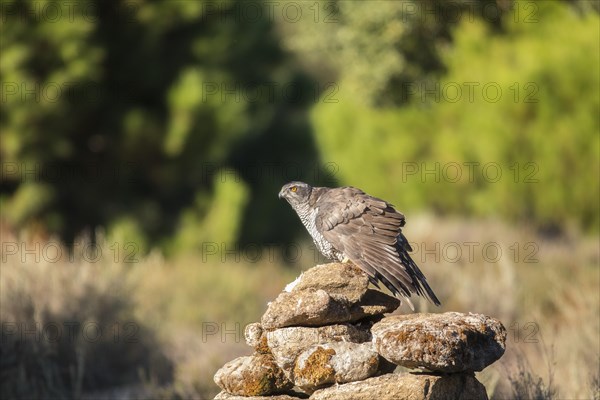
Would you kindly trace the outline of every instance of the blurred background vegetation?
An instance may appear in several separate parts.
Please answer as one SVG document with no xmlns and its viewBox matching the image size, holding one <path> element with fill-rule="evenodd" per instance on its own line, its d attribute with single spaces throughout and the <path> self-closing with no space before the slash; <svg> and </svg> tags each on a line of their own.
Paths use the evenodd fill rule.
<svg viewBox="0 0 600 400">
<path fill-rule="evenodd" d="M 551 291 L 538 284 L 519 286 L 520 278 L 536 281 L 551 265 L 516 273 L 500 288 L 490 282 L 480 294 L 498 308 L 481 306 L 472 286 L 444 294 L 448 309 L 489 312 L 513 321 L 531 318 L 554 327 L 555 316 L 571 315 L 572 308 L 563 310 L 566 279 L 574 290 L 585 284 L 590 297 L 566 301 L 595 324 L 575 353 L 591 346 L 597 351 L 584 365 L 597 370 L 600 349 L 593 338 L 597 323 L 594 286 L 598 281 L 598 248 L 592 244 L 600 229 L 600 36 L 599 1 L 424 0 L 420 1 L 202 1 L 198 0 L 53 1 L 1 0 L 0 53 L 0 200 L 2 243 L 64 243 L 72 252 L 84 241 L 124 247 L 132 243 L 134 256 L 90 265 L 80 258 L 60 258 L 61 268 L 40 267 L 2 247 L 2 322 L 97 321 L 133 320 L 144 334 L 120 365 L 113 362 L 125 348 L 67 343 L 32 348 L 8 341 L 2 379 L 21 383 L 2 393 L 9 396 L 52 394 L 61 397 L 142 380 L 148 387 L 174 381 L 174 392 L 183 397 L 214 395 L 210 375 L 237 347 L 215 346 L 207 355 L 206 344 L 193 339 L 206 321 L 247 323 L 258 318 L 267 300 L 298 272 L 283 267 L 291 261 L 280 253 L 268 263 L 226 258 L 226 272 L 218 255 L 207 261 L 205 243 L 225 244 L 230 249 L 282 247 L 307 238 L 295 215 L 276 196 L 282 183 L 300 179 L 316 185 L 352 185 L 390 201 L 410 216 L 424 214 L 422 226 L 445 233 L 432 235 L 416 228 L 412 236 L 427 242 L 456 240 L 496 230 L 509 246 L 514 236 L 538 243 L 552 237 L 560 242 Z M 564 394 L 589 394 L 589 381 L 574 383 L 564 375 Z M 478 282 L 482 262 L 460 272 Z M 431 272 L 423 269 L 443 288 L 445 271 Z M 295 264 L 305 269 L 318 260 L 311 257 Z M 502 220 L 502 229 L 476 221 Z M 66 299 L 88 300 L 78 309 Z M 507 290 L 519 300 L 504 304 Z M 549 249 L 542 261 L 552 262 L 554 253 Z M 203 361 L 190 357 L 196 345 Z M 34 392 L 18 392 L 33 382 Z M 66 298 L 49 303 L 50 295 Z M 537 304 L 523 312 L 521 305 Z"/>
<path fill-rule="evenodd" d="M 2 101 L 0 130 L 2 163 L 1 200 L 3 221 L 16 229 L 35 226 L 71 242 L 80 231 L 103 225 L 111 235 L 167 250 L 194 247 L 205 240 L 274 243 L 292 239 L 300 232 L 293 215 L 277 201 L 278 188 L 287 181 L 299 178 L 316 184 L 355 185 L 397 203 L 404 210 L 434 210 L 439 214 L 494 215 L 513 221 L 529 221 L 544 229 L 561 229 L 570 222 L 586 230 L 598 231 L 599 106 L 598 2 L 425 1 L 365 2 L 287 3 L 174 1 L 75 2 L 72 7 L 49 1 L 2 1 Z M 458 163 L 463 173 L 455 180 L 456 168 L 448 163 Z M 497 169 L 497 163 L 503 176 L 494 183 Z"/>
</svg>

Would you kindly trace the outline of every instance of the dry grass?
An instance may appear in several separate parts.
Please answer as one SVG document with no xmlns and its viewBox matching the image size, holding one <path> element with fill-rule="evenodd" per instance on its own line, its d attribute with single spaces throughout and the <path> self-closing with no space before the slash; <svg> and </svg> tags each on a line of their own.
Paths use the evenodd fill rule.
<svg viewBox="0 0 600 400">
<path fill-rule="evenodd" d="M 437 264 L 429 254 L 423 263 L 423 251 L 416 251 L 415 255 L 443 303 L 441 311 L 479 312 L 501 319 L 509 333 L 506 353 L 501 361 L 479 375 L 486 384 L 490 397 L 498 399 L 531 398 L 590 399 L 597 394 L 597 380 L 600 352 L 600 253 L 598 237 L 584 237 L 573 231 L 562 237 L 544 237 L 525 227 L 510 227 L 496 221 L 439 220 L 425 215 L 409 221 L 407 235 L 423 249 L 423 242 L 428 250 L 439 244 L 441 256 Z M 456 242 L 464 252 L 458 261 L 451 251 Z M 503 253 L 499 257 L 492 251 L 499 247 Z M 467 254 L 469 247 L 474 249 L 472 258 Z M 489 254 L 485 255 L 482 250 L 488 244 Z M 525 391 L 524 386 L 530 387 L 531 392 Z"/>
<path fill-rule="evenodd" d="M 163 345 L 155 332 L 136 316 L 136 304 L 129 295 L 130 289 L 123 266 L 105 258 L 91 263 L 78 256 L 70 260 L 66 249 L 47 246 L 45 251 L 38 241 L 13 237 L 2 231 L 2 264 L 0 286 L 0 320 L 2 327 L 1 353 L 2 357 L 2 376 L 1 397 L 6 399 L 21 398 L 79 398 L 86 392 L 112 386 L 124 385 L 149 379 L 165 383 L 172 379 L 172 364 L 163 351 Z M 27 254 L 23 251 L 12 252 L 16 243 L 22 249 L 34 250 Z"/>
<path fill-rule="evenodd" d="M 49 239 L 22 239 L 2 230 L 3 257 L 0 285 L 0 311 L 2 326 L 2 398 L 42 397 L 127 398 L 135 397 L 170 398 L 211 398 L 218 390 L 212 381 L 212 375 L 224 362 L 251 351 L 243 343 L 243 329 L 246 323 L 257 320 L 270 300 L 302 270 L 315 264 L 315 252 L 304 245 L 293 269 L 284 267 L 278 251 L 265 251 L 257 264 L 248 261 L 252 256 L 242 254 L 239 261 L 229 254 L 223 262 L 219 255 L 207 258 L 198 253 L 165 260 L 156 252 L 133 263 L 115 262 L 109 243 L 99 242 L 106 255 L 93 263 L 77 256 L 70 259 L 64 250 L 62 259 L 53 262 L 28 256 L 22 261 L 22 251 L 9 255 L 5 244 L 27 242 L 30 249 L 38 242 L 42 249 Z M 545 238 L 524 227 L 509 227 L 495 221 L 442 220 L 428 215 L 409 219 L 406 234 L 415 245 L 414 255 L 444 305 L 438 311 L 480 312 L 500 319 L 509 331 L 507 351 L 502 360 L 478 375 L 494 399 L 530 398 L 557 399 L 586 399 L 599 397 L 600 276 L 598 238 L 581 236 L 574 232 L 560 238 Z M 79 328 L 72 339 L 64 333 L 60 340 L 47 340 L 48 326 L 74 322 L 84 326 L 95 323 L 103 327 L 104 337 L 91 342 Z M 36 325 L 41 338 L 21 330 L 11 334 L 10 328 Z M 136 327 L 135 342 L 124 341 L 131 332 L 123 330 L 127 322 Z M 119 323 L 121 335 L 116 341 L 113 334 L 114 323 Z M 416 301 L 421 311 L 434 309 L 427 303 Z M 502 248 L 502 256 L 496 256 L 493 249 Z M 487 243 L 489 254 L 481 253 Z M 461 248 L 462 255 L 457 257 L 456 248 Z M 471 258 L 469 246 L 475 249 Z"/>
</svg>

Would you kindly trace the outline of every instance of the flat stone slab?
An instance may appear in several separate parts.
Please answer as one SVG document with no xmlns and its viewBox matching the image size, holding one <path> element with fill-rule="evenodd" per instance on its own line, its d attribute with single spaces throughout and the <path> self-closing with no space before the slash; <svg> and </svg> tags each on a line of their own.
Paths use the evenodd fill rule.
<svg viewBox="0 0 600 400">
<path fill-rule="evenodd" d="M 448 312 L 441 314 L 411 314 L 385 317 L 374 325 L 371 330 L 373 343 L 377 352 L 391 362 L 409 368 L 425 368 L 432 371 L 451 373 L 467 371 L 480 371 L 500 358 L 505 352 L 506 330 L 500 321 L 480 314 Z"/>
<path fill-rule="evenodd" d="M 356 303 L 364 296 L 368 289 L 369 281 L 368 277 L 361 269 L 350 263 L 329 263 L 315 266 L 304 272 L 293 282 L 286 287 L 286 291 L 291 292 L 296 292 L 310 290 L 323 290 L 331 295 L 332 297 L 352 303 Z"/>
<path fill-rule="evenodd" d="M 270 354 L 257 354 L 250 356 L 246 356 L 237 358 L 227 363 L 215 373 L 214 382 L 222 389 L 230 394 L 245 396 L 260 396 L 281 393 L 292 388 L 293 384 L 288 380 L 273 358 Z"/>
<path fill-rule="evenodd" d="M 380 315 L 394 311 L 400 304 L 400 300 L 375 290 L 369 289 L 359 303 L 350 303 L 333 297 L 324 290 L 320 289 L 315 291 L 283 292 L 269 305 L 261 320 L 262 327 L 269 330 L 291 326 L 320 326 L 332 324 L 357 321 L 364 318 Z"/>
<path fill-rule="evenodd" d="M 351 264 L 332 263 L 317 266 L 306 271 L 286 288 L 274 301 L 270 302 L 266 311 L 261 320 L 262 328 L 268 330 L 290 326 L 320 326 L 339 323 L 356 321 L 368 317 L 379 316 L 393 311 L 400 306 L 400 300 L 379 291 L 368 288 L 369 282 L 367 275 L 357 267 Z"/>
<path fill-rule="evenodd" d="M 370 378 L 362 381 L 333 386 L 315 391 L 310 397 L 311 400 L 401 400 L 488 400 L 485 388 L 473 375 L 468 373 L 445 375 L 436 375 L 405 373 L 393 373 Z"/>
</svg>

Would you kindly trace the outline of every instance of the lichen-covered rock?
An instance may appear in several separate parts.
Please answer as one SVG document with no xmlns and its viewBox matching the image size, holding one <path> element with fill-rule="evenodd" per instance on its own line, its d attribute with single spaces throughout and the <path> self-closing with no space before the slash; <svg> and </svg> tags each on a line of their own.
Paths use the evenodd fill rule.
<svg viewBox="0 0 600 400">
<path fill-rule="evenodd" d="M 276 395 L 268 396 L 253 396 L 249 397 L 230 394 L 225 391 L 218 393 L 214 399 L 215 400 L 296 400 L 304 398 L 302 397 L 296 397 L 291 395 L 285 394 Z"/>
<path fill-rule="evenodd" d="M 377 374 L 379 367 L 380 356 L 372 347 L 372 343 L 363 343 L 335 342 L 314 346 L 304 351 L 297 357 L 293 372 L 293 381 L 296 386 L 309 393 L 327 384 L 342 383 L 364 380 Z"/>
<path fill-rule="evenodd" d="M 368 330 L 357 327 L 351 324 L 340 324 L 338 325 L 329 325 L 321 327 L 288 327 L 266 332 L 267 344 L 277 364 L 284 372 L 287 377 L 291 378 L 296 358 L 305 350 L 315 345 L 342 341 L 356 343 L 360 343 L 370 341 L 371 336 Z"/>
<path fill-rule="evenodd" d="M 246 396 L 259 396 L 280 393 L 292 388 L 293 384 L 288 380 L 271 355 L 267 354 L 256 354 L 251 356 L 239 357 L 225 364 L 222 368 L 218 370 L 214 377 L 215 383 L 222 389 L 231 394 Z"/>
<path fill-rule="evenodd" d="M 267 344 L 266 333 L 262 328 L 261 323 L 251 323 L 246 326 L 244 333 L 245 340 L 247 345 L 254 348 L 257 353 L 266 354 L 270 353 L 270 351 Z"/>
<path fill-rule="evenodd" d="M 224 390 L 215 398 L 223 400 L 260 399 L 290 400 L 309 397 L 316 400 L 377 399 L 441 400 L 450 399 L 487 399 L 485 389 L 472 372 L 481 370 L 501 357 L 505 350 L 506 330 L 499 321 L 479 314 L 464 314 L 452 312 L 441 314 L 414 314 L 383 317 L 401 304 L 399 300 L 382 292 L 368 288 L 368 278 L 362 271 L 351 264 L 332 263 L 315 267 L 306 272 L 288 286 L 268 307 L 260 322 L 247 325 L 244 334 L 246 343 L 256 350 L 253 356 L 238 358 L 228 363 L 215 374 L 215 382 Z M 425 368 L 435 373 L 409 373 L 391 374 L 398 365 L 410 368 Z"/>
<path fill-rule="evenodd" d="M 504 327 L 498 320 L 479 314 L 466 314 L 454 312 L 449 312 L 442 314 L 411 314 L 386 317 L 374 325 L 371 330 L 375 349 L 384 357 L 395 364 L 410 368 L 422 367 L 432 371 L 447 372 L 480 371 L 500 358 L 503 354 L 505 349 L 506 331 Z"/>
<path fill-rule="evenodd" d="M 269 330 L 291 326 L 321 326 L 331 324 L 356 321 L 366 317 L 375 316 L 394 311 L 400 304 L 399 300 L 376 290 L 369 289 L 358 303 L 352 303 L 333 297 L 323 290 L 319 289 L 315 291 L 309 290 L 283 292 L 269 305 L 261 320 L 262 327 Z"/>
<path fill-rule="evenodd" d="M 485 388 L 472 374 L 433 375 L 405 373 L 398 374 L 388 374 L 356 382 L 333 386 L 315 391 L 310 397 L 311 400 L 370 400 L 374 399 L 383 400 L 488 400 Z"/>
<path fill-rule="evenodd" d="M 351 303 L 355 303 L 359 301 L 367 291 L 369 283 L 367 275 L 359 268 L 352 264 L 332 263 L 327 264 L 318 265 L 304 272 L 293 282 L 286 287 L 286 291 L 295 292 L 309 290 L 323 290 L 334 298 Z"/>
<path fill-rule="evenodd" d="M 262 317 L 261 322 L 264 329 L 272 329 L 289 326 L 316 326 L 349 321 L 350 315 L 348 308 L 343 303 L 336 300 L 321 289 L 315 291 L 283 292 L 272 302 L 270 302 L 265 313 Z"/>
<path fill-rule="evenodd" d="M 400 304 L 400 300 L 376 290 L 368 289 L 369 280 L 366 274 L 353 264 L 330 263 L 314 267 L 305 272 L 287 287 L 274 301 L 270 303 L 261 321 L 263 329 L 269 330 L 289 326 L 317 326 L 354 321 L 367 317 L 376 316 L 394 311 Z"/>
</svg>

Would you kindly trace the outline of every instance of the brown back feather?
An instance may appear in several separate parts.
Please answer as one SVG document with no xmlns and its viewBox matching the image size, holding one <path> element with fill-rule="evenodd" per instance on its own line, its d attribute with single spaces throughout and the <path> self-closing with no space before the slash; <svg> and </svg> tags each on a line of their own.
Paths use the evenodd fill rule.
<svg viewBox="0 0 600 400">
<path fill-rule="evenodd" d="M 399 294 L 407 298 L 413 293 L 427 297 L 436 305 L 440 304 L 421 271 L 407 252 L 412 250 L 401 229 L 405 224 L 405 217 L 390 204 L 380 199 L 371 196 L 354 187 L 343 187 L 313 192 L 314 206 L 319 209 L 316 219 L 316 226 L 326 240 L 369 275 L 372 280 L 382 282 L 395 294 Z"/>
</svg>

